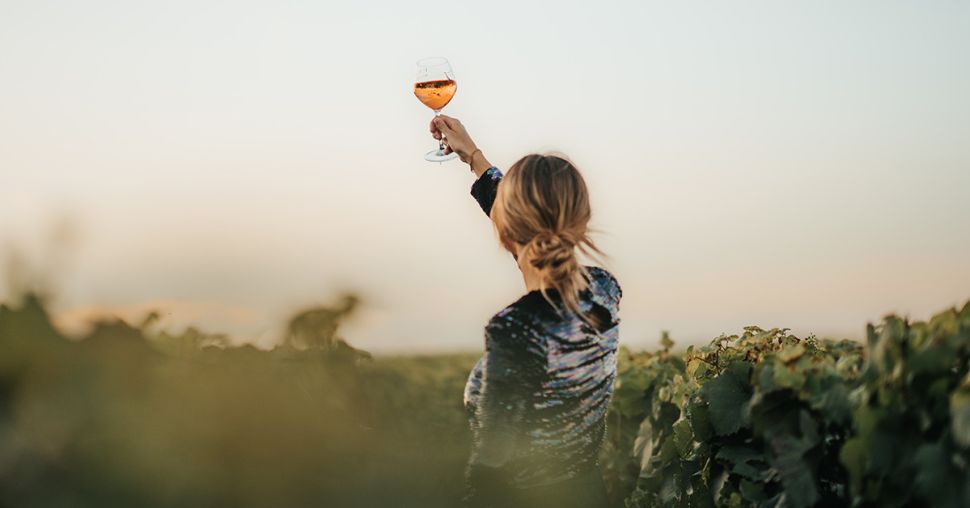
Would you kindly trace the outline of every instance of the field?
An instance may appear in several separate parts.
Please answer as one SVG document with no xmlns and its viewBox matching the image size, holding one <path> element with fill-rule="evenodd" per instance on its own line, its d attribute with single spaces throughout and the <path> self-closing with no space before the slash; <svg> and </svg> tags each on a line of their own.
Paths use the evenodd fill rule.
<svg viewBox="0 0 970 508">
<path fill-rule="evenodd" d="M 111 506 L 368 507 L 455 506 L 460 496 L 469 435 L 461 402 L 462 385 L 477 355 L 377 358 L 348 346 L 339 336 L 339 322 L 355 301 L 334 309 L 318 309 L 295 316 L 281 345 L 270 351 L 230 346 L 225 337 L 192 329 L 176 334 L 156 329 L 151 315 L 143 323 L 101 322 L 84 337 L 66 337 L 53 327 L 40 299 L 29 297 L 0 307 L 0 507 Z M 923 324 L 892 316 L 869 328 L 867 344 L 793 337 L 785 330 L 748 328 L 738 335 L 715 338 L 708 346 L 678 350 L 666 336 L 659 352 L 623 352 L 602 463 L 616 506 L 970 506 L 970 303 L 961 310 L 950 308 Z"/>
</svg>

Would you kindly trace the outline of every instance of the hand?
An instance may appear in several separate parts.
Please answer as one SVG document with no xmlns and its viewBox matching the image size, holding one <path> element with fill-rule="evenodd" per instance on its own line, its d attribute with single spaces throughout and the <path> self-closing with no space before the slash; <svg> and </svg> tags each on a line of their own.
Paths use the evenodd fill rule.
<svg viewBox="0 0 970 508">
<path fill-rule="evenodd" d="M 455 152 L 463 162 L 470 163 L 469 157 L 478 149 L 465 128 L 458 119 L 444 115 L 440 115 L 433 118 L 430 126 L 430 130 L 434 138 L 440 141 L 444 137 L 445 147 L 445 153 L 450 153 Z"/>
</svg>

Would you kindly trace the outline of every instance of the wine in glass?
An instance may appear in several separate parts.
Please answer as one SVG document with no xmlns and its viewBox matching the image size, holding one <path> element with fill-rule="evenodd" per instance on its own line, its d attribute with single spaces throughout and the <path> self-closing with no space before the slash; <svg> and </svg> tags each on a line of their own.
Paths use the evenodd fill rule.
<svg viewBox="0 0 970 508">
<path fill-rule="evenodd" d="M 415 96 L 424 104 L 433 110 L 437 117 L 441 110 L 450 102 L 456 92 L 457 86 L 454 73 L 447 59 L 440 57 L 424 58 L 417 62 L 417 75 L 415 80 L 414 89 Z M 442 162 L 456 158 L 456 153 L 445 153 L 445 142 L 444 137 L 439 143 L 438 148 L 427 153 L 425 159 L 432 162 Z"/>
</svg>

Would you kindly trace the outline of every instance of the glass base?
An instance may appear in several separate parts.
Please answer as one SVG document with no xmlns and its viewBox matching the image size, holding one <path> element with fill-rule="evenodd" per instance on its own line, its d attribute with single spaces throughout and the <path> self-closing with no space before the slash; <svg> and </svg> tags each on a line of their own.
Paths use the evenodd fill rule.
<svg viewBox="0 0 970 508">
<path fill-rule="evenodd" d="M 435 149 L 425 154 L 425 160 L 432 162 L 443 162 L 451 160 L 457 158 L 458 154 L 453 152 L 447 154 L 441 149 Z"/>
</svg>

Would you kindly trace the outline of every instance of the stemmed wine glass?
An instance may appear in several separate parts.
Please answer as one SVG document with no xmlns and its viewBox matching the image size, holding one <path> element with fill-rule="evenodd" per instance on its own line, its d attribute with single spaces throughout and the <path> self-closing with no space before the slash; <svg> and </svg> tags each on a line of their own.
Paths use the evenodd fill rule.
<svg viewBox="0 0 970 508">
<path fill-rule="evenodd" d="M 437 117 L 440 112 L 451 100 L 456 92 L 457 86 L 454 73 L 447 59 L 442 57 L 431 57 L 417 61 L 417 75 L 415 80 L 414 89 L 415 96 L 425 105 L 432 109 Z M 425 155 L 425 159 L 432 162 L 442 162 L 453 159 L 458 156 L 454 152 L 446 154 L 444 138 L 442 138 L 437 149 L 430 151 Z"/>
</svg>

